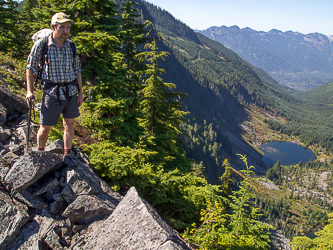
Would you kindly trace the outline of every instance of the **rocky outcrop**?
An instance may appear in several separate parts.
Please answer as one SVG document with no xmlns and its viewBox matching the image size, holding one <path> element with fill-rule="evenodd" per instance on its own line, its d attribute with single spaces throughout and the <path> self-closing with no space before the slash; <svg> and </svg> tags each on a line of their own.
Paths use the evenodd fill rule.
<svg viewBox="0 0 333 250">
<path fill-rule="evenodd" d="M 133 186 L 127 193 L 124 199 L 119 204 L 108 219 L 97 229 L 83 248 L 83 249 L 87 250 L 126 249 L 130 250 L 143 249 L 189 249 L 177 232 L 176 232 L 166 224 L 151 205 L 139 196 L 135 188 Z"/>
<path fill-rule="evenodd" d="M 24 98 L 19 97 L 9 90 L 6 86 L 2 85 L 0 85 L 0 98 L 2 106 L 6 108 L 8 113 L 8 115 L 19 114 L 24 114 L 28 112 L 28 106 Z"/>
<path fill-rule="evenodd" d="M 9 193 L 2 189 L 0 192 L 0 221 L 1 219 L 0 228 L 0 243 L 1 249 L 5 249 L 4 247 L 8 245 L 19 233 L 21 228 L 28 222 L 29 216 L 26 210 L 25 211 L 25 206 L 17 201 L 13 201 Z"/>
<path fill-rule="evenodd" d="M 63 142 L 59 140 L 51 143 L 46 147 L 44 152 L 38 151 L 31 147 L 28 151 L 25 150 L 27 117 L 19 113 L 12 113 L 8 116 L 7 109 L 0 105 L 0 250 L 29 249 L 33 250 L 62 249 L 155 249 L 190 249 L 177 232 L 167 225 L 150 204 L 140 197 L 134 187 L 129 190 L 125 197 L 112 191 L 105 181 L 95 174 L 87 156 L 77 148 L 73 149 L 72 156 L 74 164 L 66 165 L 63 161 Z"/>
</svg>

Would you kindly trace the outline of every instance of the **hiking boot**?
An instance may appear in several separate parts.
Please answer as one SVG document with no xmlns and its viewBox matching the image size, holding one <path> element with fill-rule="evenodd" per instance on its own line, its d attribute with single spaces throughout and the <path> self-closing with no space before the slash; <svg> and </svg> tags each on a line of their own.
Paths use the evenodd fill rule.
<svg viewBox="0 0 333 250">
<path fill-rule="evenodd" d="M 63 163 L 67 165 L 68 166 L 75 166 L 77 165 L 69 155 L 64 155 L 63 159 Z"/>
</svg>

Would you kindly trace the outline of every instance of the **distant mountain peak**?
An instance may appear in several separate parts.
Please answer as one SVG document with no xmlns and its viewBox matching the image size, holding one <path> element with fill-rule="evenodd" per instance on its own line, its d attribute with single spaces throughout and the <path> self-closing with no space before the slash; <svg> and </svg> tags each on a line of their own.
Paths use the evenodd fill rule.
<svg viewBox="0 0 333 250">
<path fill-rule="evenodd" d="M 282 31 L 275 29 L 270 30 L 268 33 L 279 34 L 283 34 L 283 32 Z"/>
</svg>

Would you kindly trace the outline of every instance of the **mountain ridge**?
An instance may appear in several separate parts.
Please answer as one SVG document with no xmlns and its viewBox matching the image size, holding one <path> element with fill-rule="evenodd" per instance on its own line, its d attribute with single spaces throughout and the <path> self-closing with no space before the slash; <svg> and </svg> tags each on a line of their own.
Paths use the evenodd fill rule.
<svg viewBox="0 0 333 250">
<path fill-rule="evenodd" d="M 290 31 L 284 32 L 274 29 L 267 32 L 254 30 L 247 27 L 241 29 L 237 26 L 228 27 L 224 26 L 219 27 L 214 26 L 204 30 L 196 30 L 200 33 L 223 44 L 228 48 L 234 51 L 253 65 L 264 70 L 282 85 L 288 86 L 298 90 L 307 90 L 333 80 L 333 69 L 332 38 L 319 33 L 312 33 L 305 35 L 298 32 L 294 32 Z"/>
</svg>

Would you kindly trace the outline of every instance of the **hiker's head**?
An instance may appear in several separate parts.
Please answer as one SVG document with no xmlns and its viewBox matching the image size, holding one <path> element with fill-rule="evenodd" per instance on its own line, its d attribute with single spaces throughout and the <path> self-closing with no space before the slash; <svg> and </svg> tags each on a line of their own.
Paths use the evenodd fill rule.
<svg viewBox="0 0 333 250">
<path fill-rule="evenodd" d="M 63 40 L 67 40 L 69 35 L 71 24 L 75 22 L 69 18 L 66 14 L 62 13 L 57 13 L 52 17 L 51 22 L 51 28 L 53 32 L 53 37 L 56 38 Z"/>
<path fill-rule="evenodd" d="M 57 13 L 53 15 L 51 21 L 51 25 L 61 24 L 64 23 L 69 22 L 74 24 L 74 21 L 70 19 L 69 19 L 68 15 L 64 14 L 66 13 L 59 12 L 61 13 Z"/>
</svg>

